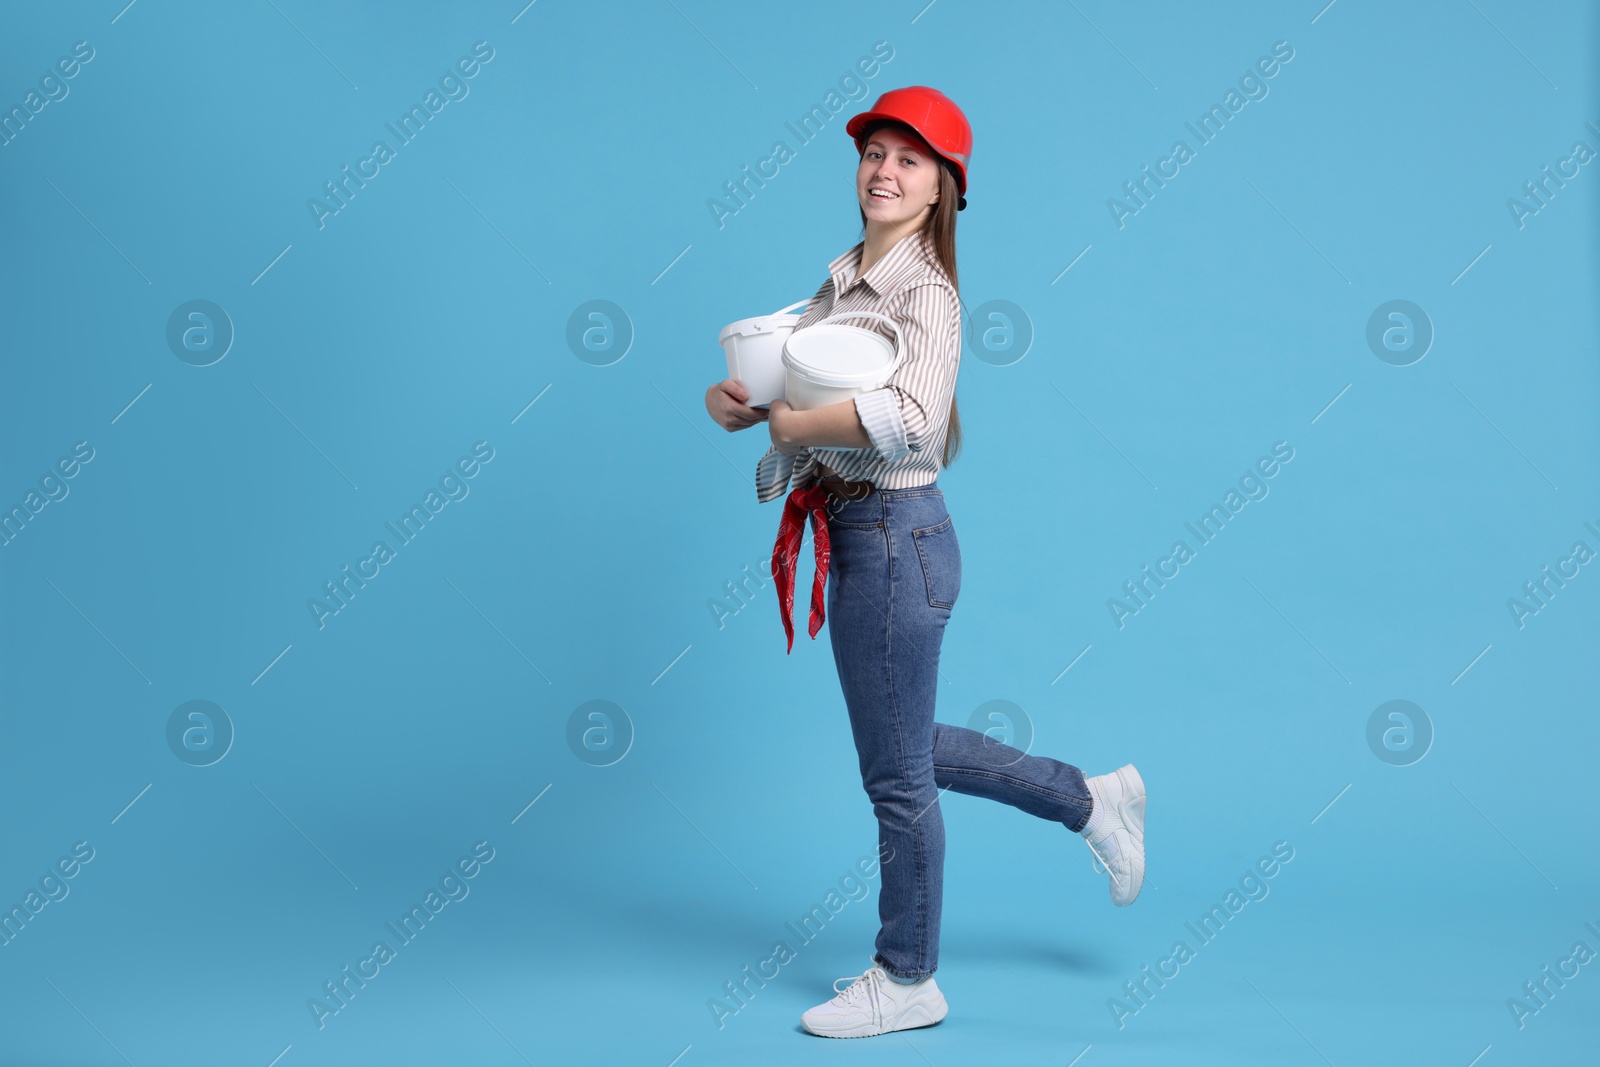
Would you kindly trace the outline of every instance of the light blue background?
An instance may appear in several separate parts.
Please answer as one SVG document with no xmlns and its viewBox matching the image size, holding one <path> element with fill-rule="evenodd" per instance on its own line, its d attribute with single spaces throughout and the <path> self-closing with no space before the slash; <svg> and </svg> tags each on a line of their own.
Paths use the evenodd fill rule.
<svg viewBox="0 0 1600 1067">
<path fill-rule="evenodd" d="M 0 954 L 4 1064 L 771 1063 L 1259 1064 L 1535 1064 L 1593 1056 L 1600 1027 L 1600 962 L 1587 965 L 1519 1031 L 1506 1002 L 1600 925 L 1594 789 L 1600 572 L 1590 564 L 1519 630 L 1505 602 L 1582 540 L 1598 550 L 1595 162 L 1519 229 L 1506 202 L 1581 140 L 1598 149 L 1594 12 L 1577 3 L 1127 5 L 809 4 L 804 11 L 707 2 L 355 5 L 109 1 L 6 12 L 0 102 L 9 110 L 81 39 L 96 55 L 1 153 L 5 409 L 0 498 L 8 510 L 80 439 L 95 456 L 0 554 L 5 617 L 0 902 L 10 908 L 80 839 L 96 854 Z M 1119 911 L 1078 838 L 1018 812 L 950 795 L 941 982 L 952 1012 L 938 1028 L 843 1044 L 800 1033 L 797 1016 L 866 964 L 876 929 L 876 880 L 719 1030 L 706 1006 L 874 845 L 826 633 L 786 654 L 770 583 L 719 627 L 709 602 L 770 554 L 780 505 L 756 505 L 752 480 L 766 430 L 727 435 L 706 417 L 701 394 L 725 373 L 718 329 L 809 295 L 859 233 L 846 117 L 907 83 L 939 86 L 975 125 L 969 209 L 960 215 L 960 282 L 967 311 L 1010 300 L 1035 334 L 1025 358 L 968 345 L 958 385 L 966 448 L 940 480 L 962 540 L 965 583 L 944 643 L 938 719 L 963 724 L 988 700 L 1015 702 L 1043 752 L 1098 774 L 1135 761 L 1150 788 L 1145 895 Z M 1120 630 L 1105 605 L 1279 440 L 1295 450 L 1270 487 Z M 496 858 L 321 1031 L 306 1004 L 480 840 Z M 495 455 L 420 536 L 320 630 L 305 605 L 481 440 Z M 1106 1006 L 1279 840 L 1296 850 L 1269 887 L 1119 1030 Z M 482 39 L 495 58 L 321 230 L 305 205 Z M 1106 204 L 1281 39 L 1295 57 L 1122 229 Z M 238 334 L 225 359 L 195 368 L 166 347 L 168 316 L 194 298 L 220 304 Z M 1393 298 L 1419 303 L 1437 332 L 1425 359 L 1393 367 L 1366 347 L 1367 317 Z M 193 768 L 167 748 L 168 717 L 196 698 L 224 707 L 237 735 L 221 762 Z M 1436 734 L 1421 762 L 1391 767 L 1367 747 L 1367 718 L 1392 698 L 1423 707 Z M 568 718 L 587 700 L 614 701 L 632 724 L 626 756 L 596 768 L 568 748 Z M 634 336 L 624 358 L 598 367 L 568 347 L 568 317 L 596 298 L 621 307 Z M 880 40 L 894 55 L 809 145 L 786 131 Z M 719 229 L 707 203 L 782 138 L 797 154 Z"/>
</svg>

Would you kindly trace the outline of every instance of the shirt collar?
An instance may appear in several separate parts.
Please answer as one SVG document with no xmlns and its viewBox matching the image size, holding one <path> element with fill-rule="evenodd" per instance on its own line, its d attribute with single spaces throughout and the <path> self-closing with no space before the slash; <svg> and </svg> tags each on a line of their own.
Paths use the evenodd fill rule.
<svg viewBox="0 0 1600 1067">
<path fill-rule="evenodd" d="M 856 245 L 832 261 L 830 267 L 836 297 L 843 294 L 859 281 L 865 283 L 879 298 L 895 292 L 925 266 L 921 248 L 923 240 L 922 230 L 904 236 L 862 277 L 856 277 L 864 250 L 864 243 Z"/>
</svg>

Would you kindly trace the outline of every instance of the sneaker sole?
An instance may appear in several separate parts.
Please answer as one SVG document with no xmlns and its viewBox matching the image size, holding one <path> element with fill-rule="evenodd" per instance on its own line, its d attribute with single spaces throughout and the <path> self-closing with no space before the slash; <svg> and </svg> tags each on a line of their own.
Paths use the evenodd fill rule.
<svg viewBox="0 0 1600 1067">
<path fill-rule="evenodd" d="M 1141 776 L 1132 763 L 1117 769 L 1115 773 L 1122 792 L 1117 805 L 1118 814 L 1133 841 L 1139 856 L 1139 868 L 1137 872 L 1137 882 L 1133 895 L 1126 903 L 1116 902 L 1118 906 L 1125 907 L 1135 902 L 1142 889 L 1146 867 L 1144 856 L 1144 827 L 1146 808 L 1146 790 Z"/>
<path fill-rule="evenodd" d="M 1146 805 L 1146 790 L 1142 778 L 1137 770 L 1131 763 L 1120 768 L 1115 772 L 1122 787 L 1122 794 L 1118 808 L 1122 820 L 1142 848 Z"/>
<path fill-rule="evenodd" d="M 948 1007 L 941 994 L 937 1016 L 933 1018 L 933 1010 L 926 1005 L 919 1004 L 910 1006 L 897 1020 L 922 1015 L 928 1020 L 907 1025 L 896 1025 L 884 1030 L 877 1030 L 857 1028 L 858 1032 L 848 1030 L 832 1031 L 813 1029 L 802 1017 L 801 1022 L 802 1029 L 815 1036 L 831 1038 L 862 1038 L 905 1030 L 931 1027 L 943 1021 L 948 1013 Z"/>
</svg>

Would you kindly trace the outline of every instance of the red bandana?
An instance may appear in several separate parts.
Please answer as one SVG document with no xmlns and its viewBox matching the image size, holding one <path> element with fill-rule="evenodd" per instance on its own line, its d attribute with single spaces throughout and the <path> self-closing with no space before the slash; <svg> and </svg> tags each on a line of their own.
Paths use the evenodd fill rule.
<svg viewBox="0 0 1600 1067">
<path fill-rule="evenodd" d="M 809 620 L 809 633 L 813 641 L 825 621 L 825 590 L 830 554 L 826 507 L 830 499 L 829 491 L 818 483 L 809 487 L 794 489 L 786 499 L 779 532 L 771 560 L 771 569 L 778 593 L 781 617 L 788 641 L 788 650 L 792 652 L 794 630 L 792 621 L 798 553 L 803 540 L 806 518 L 809 513 L 813 533 L 815 569 Z"/>
</svg>

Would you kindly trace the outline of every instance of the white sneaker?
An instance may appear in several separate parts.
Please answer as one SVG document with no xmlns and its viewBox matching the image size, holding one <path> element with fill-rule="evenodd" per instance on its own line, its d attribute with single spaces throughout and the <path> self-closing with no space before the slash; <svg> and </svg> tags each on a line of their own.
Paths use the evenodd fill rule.
<svg viewBox="0 0 1600 1067">
<path fill-rule="evenodd" d="M 850 981 L 850 985 L 831 1000 L 810 1009 L 801 1016 L 801 1026 L 814 1035 L 839 1038 L 866 1037 L 893 1031 L 930 1026 L 941 1021 L 948 1012 L 947 1003 L 931 975 L 914 984 L 904 984 L 893 981 L 876 961 L 874 952 L 872 966 L 860 976 L 846 976 L 835 980 L 834 987 L 838 991 L 840 982 Z"/>
<path fill-rule="evenodd" d="M 1110 876 L 1110 896 L 1117 906 L 1129 906 L 1138 896 L 1144 879 L 1145 861 L 1143 834 L 1146 804 L 1146 791 L 1141 776 L 1131 763 L 1108 774 L 1085 779 L 1094 799 L 1094 808 L 1101 813 L 1101 822 L 1095 833 L 1084 837 L 1091 850 Z"/>
</svg>

